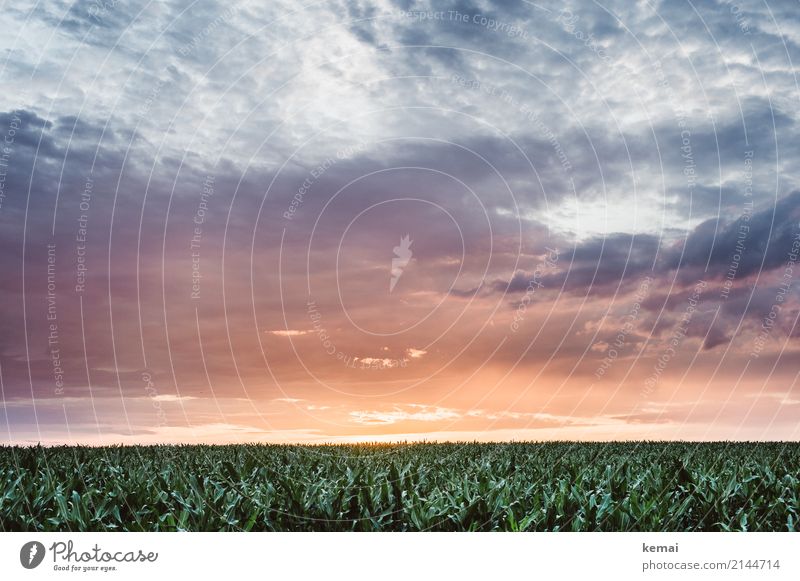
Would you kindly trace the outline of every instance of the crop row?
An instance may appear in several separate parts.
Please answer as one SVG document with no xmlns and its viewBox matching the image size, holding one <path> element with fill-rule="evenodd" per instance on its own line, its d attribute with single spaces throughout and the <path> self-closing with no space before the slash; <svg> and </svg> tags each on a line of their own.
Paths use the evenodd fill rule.
<svg viewBox="0 0 800 581">
<path fill-rule="evenodd" d="M 800 445 L 779 443 L 616 443 L 600 444 L 548 443 L 446 444 L 323 446 L 276 446 L 272 445 L 18 448 L 0 447 L 0 531 L 172 531 L 176 530 L 345 531 L 640 531 L 797 530 L 800 513 Z"/>
</svg>

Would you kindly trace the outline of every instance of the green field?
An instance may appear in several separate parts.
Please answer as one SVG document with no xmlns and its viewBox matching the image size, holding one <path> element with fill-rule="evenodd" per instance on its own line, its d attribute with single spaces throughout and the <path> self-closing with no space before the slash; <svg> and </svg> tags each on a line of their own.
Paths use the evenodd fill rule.
<svg viewBox="0 0 800 581">
<path fill-rule="evenodd" d="M 0 531 L 176 531 L 599 531 L 796 531 L 800 509 L 800 444 L 695 443 L 544 443 L 444 444 L 317 446 L 236 445 L 85 448 L 0 447 Z"/>
</svg>

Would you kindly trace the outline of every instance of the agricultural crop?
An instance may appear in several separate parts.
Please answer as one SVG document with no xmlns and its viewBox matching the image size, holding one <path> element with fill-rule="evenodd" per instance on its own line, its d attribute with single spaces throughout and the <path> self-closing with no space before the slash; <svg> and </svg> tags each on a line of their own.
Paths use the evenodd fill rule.
<svg viewBox="0 0 800 581">
<path fill-rule="evenodd" d="M 0 531 L 510 531 L 794 531 L 800 517 L 800 444 L 792 443 L 584 443 L 426 444 L 311 446 L 275 445 L 105 447 L 0 447 Z"/>
</svg>

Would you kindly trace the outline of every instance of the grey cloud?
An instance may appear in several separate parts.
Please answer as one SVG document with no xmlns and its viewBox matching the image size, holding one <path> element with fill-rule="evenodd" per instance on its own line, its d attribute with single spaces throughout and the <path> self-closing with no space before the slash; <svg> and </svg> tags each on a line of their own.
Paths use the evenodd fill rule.
<svg viewBox="0 0 800 581">
<path fill-rule="evenodd" d="M 666 256 L 664 266 L 671 268 L 686 266 L 707 268 L 710 275 L 718 277 L 722 276 L 731 268 L 739 239 L 744 248 L 736 269 L 737 277 L 747 277 L 758 272 L 772 270 L 785 263 L 794 238 L 800 231 L 800 190 L 779 200 L 772 206 L 756 212 L 748 219 L 740 218 L 728 224 L 718 219 L 708 220 L 697 226 L 681 247 L 672 248 Z"/>
</svg>

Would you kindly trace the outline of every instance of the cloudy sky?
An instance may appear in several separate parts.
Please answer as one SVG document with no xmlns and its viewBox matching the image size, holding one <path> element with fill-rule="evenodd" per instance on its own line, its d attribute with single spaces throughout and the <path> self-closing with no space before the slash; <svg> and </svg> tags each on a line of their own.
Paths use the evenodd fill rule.
<svg viewBox="0 0 800 581">
<path fill-rule="evenodd" d="M 236 3 L 97 0 L 67 3 L 45 0 L 32 6 L 6 3 L 0 13 L 0 333 L 0 443 L 104 443 L 454 439 L 797 439 L 800 435 L 800 265 L 799 16 L 796 2 L 442 2 L 370 1 Z"/>
</svg>

